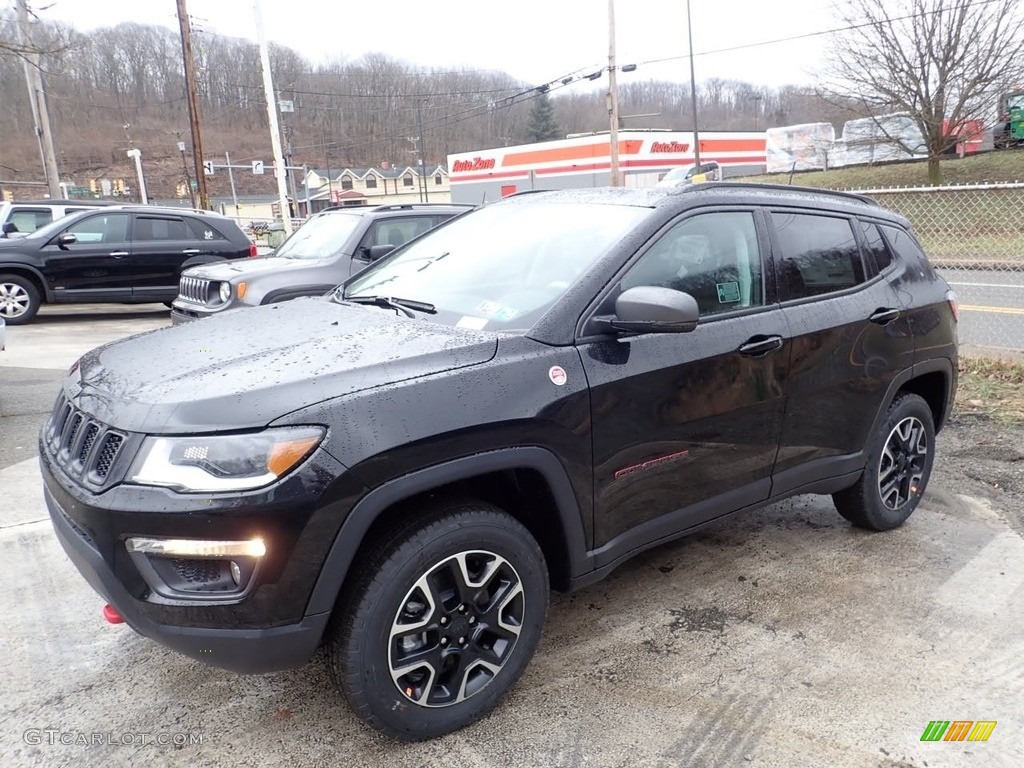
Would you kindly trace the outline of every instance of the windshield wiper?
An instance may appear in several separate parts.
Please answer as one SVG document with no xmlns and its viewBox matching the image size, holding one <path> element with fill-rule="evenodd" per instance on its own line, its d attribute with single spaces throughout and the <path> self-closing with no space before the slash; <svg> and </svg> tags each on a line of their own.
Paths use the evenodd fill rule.
<svg viewBox="0 0 1024 768">
<path fill-rule="evenodd" d="M 376 296 L 354 296 L 344 297 L 343 301 L 350 303 L 368 305 L 394 309 L 411 318 L 417 317 L 411 310 L 429 314 L 436 314 L 437 310 L 433 304 L 412 300 L 378 295 Z"/>
</svg>

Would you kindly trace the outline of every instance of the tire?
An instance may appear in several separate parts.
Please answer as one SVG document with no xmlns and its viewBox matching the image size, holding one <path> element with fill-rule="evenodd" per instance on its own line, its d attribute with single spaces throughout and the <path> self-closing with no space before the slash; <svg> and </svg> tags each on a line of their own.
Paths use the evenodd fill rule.
<svg viewBox="0 0 1024 768">
<path fill-rule="evenodd" d="M 39 310 L 41 303 L 39 290 L 30 279 L 16 274 L 0 274 L 0 314 L 7 325 L 18 325 L 27 323 L 33 319 Z"/>
<path fill-rule="evenodd" d="M 549 597 L 548 575 L 542 551 L 526 528 L 498 508 L 480 501 L 447 503 L 421 512 L 380 538 L 355 565 L 355 585 L 345 589 L 336 611 L 327 646 L 328 665 L 336 683 L 354 712 L 377 730 L 402 741 L 416 741 L 448 734 L 484 716 L 517 681 L 533 655 L 541 634 Z"/>
<path fill-rule="evenodd" d="M 926 488 L 934 460 L 935 434 L 932 412 L 927 403 L 917 394 L 900 393 L 889 407 L 880 429 L 870 440 L 866 465 L 863 474 L 856 484 L 833 495 L 833 502 L 840 514 L 855 526 L 876 531 L 890 530 L 903 524 L 917 506 Z"/>
</svg>

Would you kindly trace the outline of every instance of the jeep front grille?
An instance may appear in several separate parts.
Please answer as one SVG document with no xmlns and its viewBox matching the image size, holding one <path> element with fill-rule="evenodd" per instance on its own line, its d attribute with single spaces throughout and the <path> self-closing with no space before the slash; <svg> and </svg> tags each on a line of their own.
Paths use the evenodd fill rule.
<svg viewBox="0 0 1024 768">
<path fill-rule="evenodd" d="M 187 276 L 182 276 L 180 280 L 179 289 L 179 298 L 192 302 L 205 305 L 209 296 L 210 281 L 205 279 Z"/>
<path fill-rule="evenodd" d="M 92 418 L 74 406 L 61 394 L 58 399 L 44 434 L 49 453 L 57 464 L 70 476 L 93 485 L 103 485 L 125 441 L 125 435 Z"/>
</svg>

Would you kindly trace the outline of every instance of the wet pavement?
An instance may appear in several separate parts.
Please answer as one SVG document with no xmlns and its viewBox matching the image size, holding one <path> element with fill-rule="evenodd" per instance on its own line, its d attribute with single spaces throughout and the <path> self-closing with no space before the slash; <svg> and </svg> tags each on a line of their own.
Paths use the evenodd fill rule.
<svg viewBox="0 0 1024 768">
<path fill-rule="evenodd" d="M 1018 527 L 985 499 L 964 495 L 956 470 L 942 461 L 943 434 L 931 490 L 905 527 L 881 535 L 852 529 L 822 497 L 801 497 L 717 523 L 692 537 L 646 552 L 585 591 L 554 597 L 539 652 L 518 685 L 488 718 L 448 737 L 421 744 L 394 743 L 360 725 L 331 686 L 321 658 L 299 670 L 250 678 L 208 668 L 101 619 L 102 604 L 62 553 L 46 517 L 35 458 L 34 432 L 52 403 L 62 371 L 95 342 L 168 324 L 166 309 L 150 307 L 66 315 L 9 331 L 8 351 L 0 354 L 0 559 L 8 582 L 0 597 L 5 674 L 0 678 L 0 766 L 394 766 L 786 766 L 1024 766 L 1024 541 Z M 996 721 L 988 741 L 920 741 L 925 728 L 933 721 Z"/>
</svg>

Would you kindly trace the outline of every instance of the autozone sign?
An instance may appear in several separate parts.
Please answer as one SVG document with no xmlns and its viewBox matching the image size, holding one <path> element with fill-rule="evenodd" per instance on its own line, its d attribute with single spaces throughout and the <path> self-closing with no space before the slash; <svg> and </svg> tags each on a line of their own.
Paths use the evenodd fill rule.
<svg viewBox="0 0 1024 768">
<path fill-rule="evenodd" d="M 490 170 L 494 169 L 496 162 L 494 158 L 486 158 L 476 157 L 470 160 L 457 160 L 453 163 L 452 172 L 469 172 Z"/>
<path fill-rule="evenodd" d="M 689 145 L 684 143 L 675 141 L 665 142 L 658 142 L 656 141 L 652 143 L 651 150 L 652 153 L 684 153 L 689 151 Z"/>
</svg>

